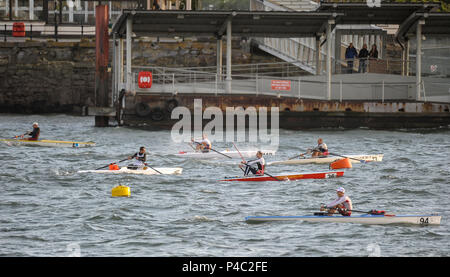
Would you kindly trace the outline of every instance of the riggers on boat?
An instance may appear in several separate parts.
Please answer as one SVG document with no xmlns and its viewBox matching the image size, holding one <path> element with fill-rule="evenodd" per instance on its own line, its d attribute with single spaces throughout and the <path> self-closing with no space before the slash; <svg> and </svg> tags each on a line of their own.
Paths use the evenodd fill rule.
<svg viewBox="0 0 450 277">
<path fill-rule="evenodd" d="M 68 141 L 46 140 L 32 140 L 12 139 L 0 139 L 0 142 L 6 143 L 7 145 L 12 146 L 34 146 L 55 147 L 62 147 L 75 148 L 90 147 L 95 146 L 95 142 L 86 142 Z"/>
<path fill-rule="evenodd" d="M 153 169 L 149 167 L 145 167 L 142 169 L 130 169 L 126 167 L 122 167 L 118 169 L 93 170 L 86 170 L 78 171 L 78 173 L 92 173 L 113 174 L 135 174 L 148 175 L 169 174 L 167 175 L 174 174 L 182 174 L 183 168 L 155 168 Z"/>
<path fill-rule="evenodd" d="M 225 150 L 223 151 L 218 151 L 223 154 L 218 153 L 213 151 L 205 152 L 207 153 L 201 152 L 189 152 L 181 151 L 178 153 L 174 156 L 188 158 L 209 159 L 224 158 L 228 158 L 225 156 L 228 156 L 232 158 L 241 158 L 241 157 L 238 151 L 233 151 Z M 246 157 L 254 157 L 256 154 L 258 150 L 250 150 L 248 151 L 240 151 L 243 156 Z M 276 151 L 270 150 L 261 150 L 264 156 L 270 156 L 275 155 Z"/>
<path fill-rule="evenodd" d="M 360 160 L 366 162 L 372 162 L 374 161 L 381 162 L 383 158 L 384 154 L 378 154 L 374 155 L 349 155 L 333 156 L 331 155 L 312 158 L 304 158 L 287 160 L 270 162 L 266 165 L 277 165 L 300 164 L 329 164 L 341 159 L 348 157 L 351 163 L 360 163 L 359 159 Z"/>
<path fill-rule="evenodd" d="M 334 171 L 330 172 L 324 172 L 304 173 L 292 174 L 273 176 L 255 176 L 255 175 L 243 177 L 225 177 L 225 179 L 219 181 L 248 181 L 246 182 L 255 181 L 283 181 L 288 180 L 311 179 L 322 179 L 340 177 L 344 175 L 344 171 Z"/>
<path fill-rule="evenodd" d="M 366 214 L 364 215 L 347 216 L 335 215 L 331 216 L 323 215 L 297 216 L 249 216 L 244 219 L 248 223 L 255 223 L 277 221 L 296 221 L 319 222 L 353 223 L 366 224 L 407 224 L 430 225 L 439 225 L 441 221 L 441 216 L 435 214 L 413 215 L 378 215 Z"/>
</svg>

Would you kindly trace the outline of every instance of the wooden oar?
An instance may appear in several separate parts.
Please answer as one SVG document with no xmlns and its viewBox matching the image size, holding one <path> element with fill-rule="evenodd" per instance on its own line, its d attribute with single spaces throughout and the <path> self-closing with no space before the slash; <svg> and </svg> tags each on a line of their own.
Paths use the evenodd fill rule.
<svg viewBox="0 0 450 277">
<path fill-rule="evenodd" d="M 103 168 L 110 166 L 109 165 L 118 163 L 128 160 L 128 158 L 117 162 L 115 162 L 111 163 L 105 166 L 103 166 L 99 168 L 98 168 L 94 170 L 99 170 Z"/>
<path fill-rule="evenodd" d="M 220 152 L 215 150 L 216 149 L 210 148 L 209 149 L 211 150 L 228 158 L 232 159 L 233 158 L 229 156 Z M 201 143 L 194 141 L 193 142 L 198 144 L 201 145 Z"/>
<path fill-rule="evenodd" d="M 241 157 L 244 162 L 244 164 L 250 167 L 252 166 L 248 165 L 242 154 L 241 154 L 239 150 L 234 143 L 234 142 L 232 143 L 235 148 Z M 264 174 L 278 181 L 283 181 L 265 172 L 264 173 Z"/>
<path fill-rule="evenodd" d="M 362 163 L 366 163 L 366 161 L 364 160 L 357 159 L 341 155 L 333 153 L 329 153 L 329 155 L 337 156 L 350 159 L 358 161 Z"/>
</svg>

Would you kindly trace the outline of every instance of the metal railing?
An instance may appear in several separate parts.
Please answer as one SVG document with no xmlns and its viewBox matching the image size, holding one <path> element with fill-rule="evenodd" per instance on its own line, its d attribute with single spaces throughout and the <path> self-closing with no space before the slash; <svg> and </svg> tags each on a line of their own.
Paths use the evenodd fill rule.
<svg viewBox="0 0 450 277">
<path fill-rule="evenodd" d="M 374 59 L 370 58 L 360 59 L 356 58 L 352 60 L 338 60 L 332 59 L 331 64 L 332 74 L 375 73 L 408 76 L 415 76 L 416 64 L 415 57 L 411 57 L 409 60 L 393 59 Z M 244 64 L 232 64 L 232 71 L 233 79 L 239 79 L 254 78 L 263 76 L 280 77 L 291 77 L 311 75 L 300 68 L 296 63 L 286 62 L 276 62 L 272 63 Z M 215 74 L 219 72 L 219 79 L 225 79 L 226 66 L 222 66 L 218 71 L 218 66 L 193 67 L 173 68 L 169 67 L 149 66 L 135 66 L 132 68 L 147 69 L 157 71 L 160 73 L 170 73 L 189 72 L 193 75 L 196 71 L 201 74 L 206 73 Z M 423 66 L 422 71 L 422 76 L 427 77 L 435 77 L 450 78 L 450 65 L 447 65 L 445 60 L 439 61 L 435 60 L 433 66 Z M 326 74 L 326 60 L 321 59 L 317 64 L 314 58 L 309 63 L 320 66 L 320 75 Z M 349 62 L 353 62 L 352 66 Z"/>
<path fill-rule="evenodd" d="M 415 68 L 415 60 L 388 59 L 366 58 L 356 58 L 352 59 L 337 60 L 333 61 L 334 73 L 337 74 L 364 73 L 379 73 L 383 74 L 406 75 L 412 75 L 412 69 Z"/>
<path fill-rule="evenodd" d="M 327 87 L 328 83 L 325 75 L 311 76 L 288 74 L 292 72 L 285 69 L 290 67 L 285 63 L 270 63 L 268 64 L 261 64 L 239 65 L 233 66 L 231 89 L 231 94 L 268 95 L 279 97 L 294 97 L 300 99 L 319 99 L 328 100 Z M 169 93 L 175 95 L 181 93 L 200 93 L 227 94 L 226 85 L 227 81 L 225 74 L 217 74 L 217 67 L 183 68 L 153 67 L 146 67 L 132 66 L 133 76 L 132 88 L 138 93 L 144 94 L 161 93 Z M 415 100 L 417 95 L 417 86 L 415 76 L 404 76 L 389 74 L 358 74 L 336 74 L 332 76 L 331 87 L 331 100 L 343 101 L 348 100 L 374 100 L 383 102 L 397 100 Z M 446 78 L 423 77 L 420 86 L 420 100 L 427 101 L 450 102 L 450 75 Z M 152 89 L 139 89 L 137 82 L 139 71 L 151 71 L 153 78 Z"/>
<path fill-rule="evenodd" d="M 53 5 L 53 1 L 47 1 L 49 2 L 47 14 L 44 14 L 44 9 L 42 5 L 42 1 L 34 1 L 34 6 L 32 6 L 30 11 L 29 1 L 23 1 L 16 6 L 13 4 L 11 15 L 10 13 L 9 0 L 3 0 L 4 5 L 0 6 L 0 20 L 28 21 L 31 20 L 45 20 L 49 23 L 55 22 L 55 18 L 56 16 L 59 23 L 94 25 L 95 23 L 95 5 L 88 3 L 94 1 L 79 1 L 79 5 L 75 2 L 73 7 L 63 5 L 61 11 Z M 109 7 L 109 19 L 110 23 L 114 22 L 116 18 L 120 16 L 122 9 L 131 8 L 138 8 L 135 4 L 139 1 L 123 1 L 119 2 L 113 1 L 104 1 Z"/>
<path fill-rule="evenodd" d="M 56 40 L 64 38 L 71 39 L 82 39 L 86 37 L 95 37 L 95 26 L 89 25 L 90 26 L 82 25 L 69 24 L 59 25 L 48 25 L 36 23 L 25 23 L 25 36 L 18 37 L 13 35 L 13 23 L 0 25 L 0 37 L 3 37 L 3 42 L 12 41 L 16 41 L 19 39 L 48 39 L 52 38 Z"/>
<path fill-rule="evenodd" d="M 307 75 L 308 74 L 291 63 L 285 62 L 274 62 L 272 63 L 244 64 L 232 64 L 232 72 L 233 78 L 241 79 L 252 78 L 257 75 L 260 76 L 277 76 L 282 77 Z M 159 73 L 184 73 L 189 72 L 192 76 L 196 73 L 203 74 L 205 73 L 216 74 L 218 67 L 216 66 L 194 67 L 187 67 L 177 68 L 153 66 L 133 66 L 133 68 L 137 69 L 157 71 Z M 218 71 L 224 73 L 219 74 L 221 79 L 225 79 L 226 66 L 222 66 Z"/>
</svg>

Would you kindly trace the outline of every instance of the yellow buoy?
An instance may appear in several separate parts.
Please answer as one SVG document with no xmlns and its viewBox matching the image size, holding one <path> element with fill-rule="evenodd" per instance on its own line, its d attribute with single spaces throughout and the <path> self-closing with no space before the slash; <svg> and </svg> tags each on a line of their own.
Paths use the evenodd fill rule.
<svg viewBox="0 0 450 277">
<path fill-rule="evenodd" d="M 125 186 L 121 185 L 118 186 L 113 188 L 112 191 L 112 197 L 129 197 L 130 195 L 130 187 Z"/>
</svg>

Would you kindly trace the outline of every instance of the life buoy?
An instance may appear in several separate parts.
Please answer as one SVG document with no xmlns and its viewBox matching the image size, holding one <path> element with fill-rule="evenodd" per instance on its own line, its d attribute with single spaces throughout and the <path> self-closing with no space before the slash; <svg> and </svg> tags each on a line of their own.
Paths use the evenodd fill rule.
<svg viewBox="0 0 450 277">
<path fill-rule="evenodd" d="M 150 116 L 153 121 L 159 121 L 163 120 L 165 116 L 164 112 L 161 108 L 157 107 L 151 110 L 151 114 Z"/>
<path fill-rule="evenodd" d="M 174 99 L 172 99 L 166 102 L 166 109 L 170 114 L 178 105 L 178 101 Z"/>
<path fill-rule="evenodd" d="M 149 105 L 145 103 L 141 102 L 137 104 L 136 104 L 135 108 L 137 115 L 143 117 L 147 116 L 151 113 L 151 109 Z"/>
</svg>

